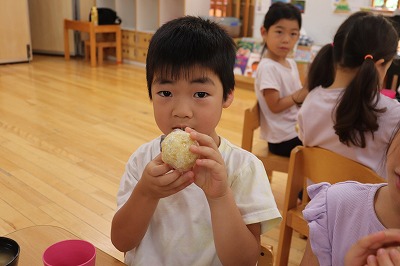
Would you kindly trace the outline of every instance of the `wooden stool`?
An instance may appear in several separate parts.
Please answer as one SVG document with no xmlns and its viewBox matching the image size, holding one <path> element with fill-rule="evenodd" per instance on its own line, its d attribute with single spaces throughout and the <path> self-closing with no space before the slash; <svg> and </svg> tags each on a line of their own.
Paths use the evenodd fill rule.
<svg viewBox="0 0 400 266">
<path fill-rule="evenodd" d="M 98 62 L 100 66 L 103 62 L 104 56 L 104 49 L 107 48 L 116 47 L 116 42 L 96 42 L 96 47 L 98 58 Z M 85 59 L 88 60 L 89 60 L 90 48 L 90 42 L 91 41 L 87 40 L 85 42 Z"/>
</svg>

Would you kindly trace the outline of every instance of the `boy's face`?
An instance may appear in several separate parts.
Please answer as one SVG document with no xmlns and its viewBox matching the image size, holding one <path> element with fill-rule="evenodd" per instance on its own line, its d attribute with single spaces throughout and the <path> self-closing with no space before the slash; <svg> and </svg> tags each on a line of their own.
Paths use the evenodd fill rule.
<svg viewBox="0 0 400 266">
<path fill-rule="evenodd" d="M 268 56 L 277 61 L 281 59 L 285 59 L 287 56 L 293 49 L 295 45 L 299 38 L 299 31 L 300 33 L 299 25 L 297 20 L 281 19 L 270 27 L 267 32 L 263 26 L 261 29 L 261 33 L 264 40 L 267 44 L 268 49 L 267 50 Z"/>
<path fill-rule="evenodd" d="M 155 74 L 152 84 L 152 97 L 155 120 L 162 133 L 167 134 L 176 128 L 181 128 L 190 127 L 201 133 L 211 136 L 217 144 L 219 143 L 217 134 L 215 129 L 220 119 L 223 108 L 229 107 L 233 100 L 233 93 L 230 93 L 225 102 L 223 99 L 223 89 L 222 84 L 218 76 L 211 71 L 203 68 L 193 67 L 188 76 L 181 74 L 179 80 L 174 80 L 170 77 L 160 77 L 160 74 Z"/>
</svg>

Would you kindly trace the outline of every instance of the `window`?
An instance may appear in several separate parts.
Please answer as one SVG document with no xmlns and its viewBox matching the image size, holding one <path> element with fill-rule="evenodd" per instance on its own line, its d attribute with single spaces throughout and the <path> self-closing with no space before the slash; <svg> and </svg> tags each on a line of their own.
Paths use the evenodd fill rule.
<svg viewBox="0 0 400 266">
<path fill-rule="evenodd" d="M 372 3 L 371 3 L 373 7 L 385 7 L 389 9 L 395 9 L 400 8 L 400 2 L 397 0 L 372 0 Z"/>
</svg>

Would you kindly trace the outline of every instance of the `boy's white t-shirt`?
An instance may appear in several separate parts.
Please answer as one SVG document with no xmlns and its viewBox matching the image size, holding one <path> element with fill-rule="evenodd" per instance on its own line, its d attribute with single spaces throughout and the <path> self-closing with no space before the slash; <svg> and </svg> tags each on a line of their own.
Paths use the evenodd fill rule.
<svg viewBox="0 0 400 266">
<path fill-rule="evenodd" d="M 192 184 L 183 190 L 171 196 L 161 199 L 152 218 L 148 229 L 139 246 L 135 249 L 127 252 L 125 258 L 125 263 L 136 266 L 141 265 L 147 266 L 168 265 L 189 265 L 193 266 L 214 265 L 222 265 L 217 256 L 213 238 L 209 206 L 203 191 L 196 184 Z M 263 164 L 252 154 L 232 144 L 222 137 L 219 149 L 225 162 L 228 175 L 228 181 L 231 188 L 237 205 L 242 215 L 245 224 L 261 223 L 261 229 L 263 233 L 280 223 L 281 216 L 277 208 Z M 146 165 L 156 156 L 160 153 L 160 137 L 141 146 L 130 158 L 126 166 L 126 170 L 122 177 L 117 197 L 117 203 L 118 209 L 128 200 Z M 229 217 L 226 217 L 226 223 L 229 223 Z"/>
<path fill-rule="evenodd" d="M 290 68 L 283 66 L 283 65 L 268 58 L 262 58 L 258 66 L 255 81 L 255 91 L 259 104 L 261 112 L 260 117 L 260 137 L 270 143 L 280 143 L 297 137 L 296 127 L 297 119 L 298 107 L 294 105 L 291 107 L 279 113 L 273 113 L 269 108 L 265 100 L 263 93 L 263 89 L 274 89 L 278 91 L 281 98 L 292 94 L 296 91 L 302 88 L 298 70 L 296 63 L 293 59 L 286 59 L 290 66 Z"/>
</svg>

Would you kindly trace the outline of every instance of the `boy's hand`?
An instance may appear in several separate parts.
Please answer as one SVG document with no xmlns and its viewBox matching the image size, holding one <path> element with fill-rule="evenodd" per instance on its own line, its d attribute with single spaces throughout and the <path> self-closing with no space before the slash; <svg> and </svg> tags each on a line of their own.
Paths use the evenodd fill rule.
<svg viewBox="0 0 400 266">
<path fill-rule="evenodd" d="M 168 165 L 163 162 L 161 158 L 161 154 L 157 155 L 145 168 L 141 178 L 137 186 L 138 186 L 142 194 L 148 197 L 156 199 L 164 198 L 176 193 L 181 190 L 185 188 L 193 182 L 193 172 L 190 171 L 182 174 L 180 171 L 174 170 Z"/>
<path fill-rule="evenodd" d="M 192 145 L 189 150 L 194 153 L 200 155 L 200 159 L 197 159 L 195 165 L 192 170 L 194 174 L 194 183 L 203 190 L 207 198 L 215 199 L 224 196 L 227 191 L 227 173 L 223 159 L 214 140 L 209 136 L 198 132 L 192 129 L 188 128 L 185 130 L 190 133 L 191 138 L 195 140 L 199 143 L 199 146 Z"/>
</svg>

